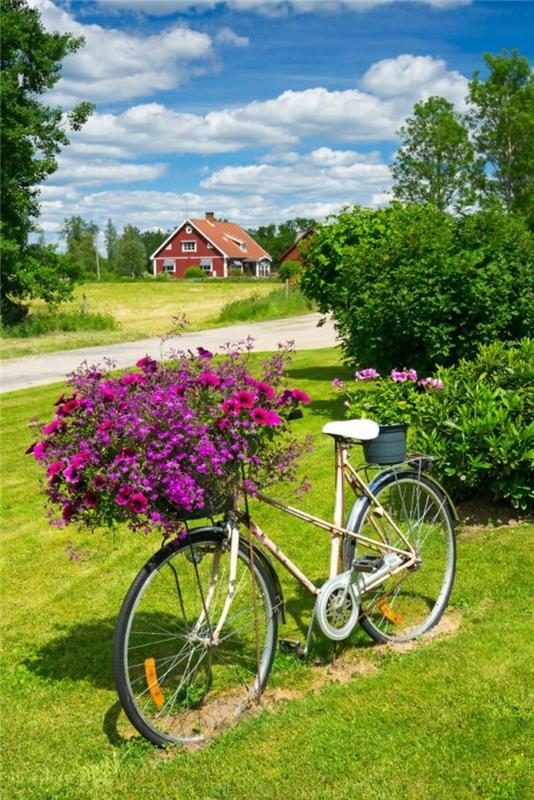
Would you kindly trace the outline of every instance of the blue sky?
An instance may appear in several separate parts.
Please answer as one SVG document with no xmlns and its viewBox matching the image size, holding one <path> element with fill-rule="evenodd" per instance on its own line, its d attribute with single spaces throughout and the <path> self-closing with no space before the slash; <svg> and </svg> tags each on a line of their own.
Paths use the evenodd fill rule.
<svg viewBox="0 0 534 800">
<path fill-rule="evenodd" d="M 298 216 L 323 217 L 349 202 L 377 207 L 387 201 L 391 184 L 389 165 L 398 143 L 395 132 L 418 100 L 441 94 L 463 109 L 467 81 L 475 69 L 483 69 L 482 53 L 514 47 L 532 60 L 534 2 L 442 0 L 158 0 L 28 0 L 40 9 L 45 27 L 85 36 L 86 47 L 64 61 L 63 76 L 49 99 L 67 108 L 84 99 L 97 104 L 92 118 L 60 156 L 59 169 L 42 188 L 40 223 L 49 240 L 55 240 L 64 218 L 76 213 L 103 226 L 110 217 L 119 229 L 128 223 L 147 228 L 173 228 L 187 216 L 202 216 L 207 209 L 248 227 Z"/>
</svg>

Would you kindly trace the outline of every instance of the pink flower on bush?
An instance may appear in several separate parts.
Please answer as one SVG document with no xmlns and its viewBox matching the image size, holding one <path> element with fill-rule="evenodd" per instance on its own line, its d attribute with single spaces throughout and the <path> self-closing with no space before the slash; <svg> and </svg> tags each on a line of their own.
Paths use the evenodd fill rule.
<svg viewBox="0 0 534 800">
<path fill-rule="evenodd" d="M 91 509 L 96 508 L 98 501 L 98 497 L 96 493 L 91 491 L 86 491 L 83 496 L 83 503 L 86 508 Z"/>
<path fill-rule="evenodd" d="M 236 393 L 231 399 L 233 399 L 239 408 L 247 409 L 252 407 L 254 404 L 254 396 L 249 392 L 245 390 L 241 390 Z"/>
<path fill-rule="evenodd" d="M 373 368 L 366 368 L 355 373 L 355 380 L 361 381 L 364 380 L 370 380 L 375 379 L 380 377 L 379 373 Z"/>
<path fill-rule="evenodd" d="M 280 417 L 275 411 L 269 410 L 268 413 L 268 418 L 266 424 L 269 427 L 273 427 L 281 425 L 282 421 Z"/>
<path fill-rule="evenodd" d="M 402 382 L 406 382 L 408 378 L 408 373 L 405 371 L 400 371 L 393 369 L 390 374 L 391 379 L 395 382 L 399 383 Z"/>
<path fill-rule="evenodd" d="M 141 369 L 146 373 L 152 373 L 156 370 L 158 366 L 158 362 L 148 356 L 136 361 L 136 366 Z"/>
<path fill-rule="evenodd" d="M 221 380 L 217 374 L 211 373 L 204 373 L 199 376 L 199 383 L 205 387 L 211 387 L 215 388 L 220 386 Z"/>
<path fill-rule="evenodd" d="M 198 357 L 203 360 L 208 361 L 212 359 L 213 358 L 213 354 L 202 346 L 198 346 L 200 347 L 197 347 Z"/>
<path fill-rule="evenodd" d="M 129 499 L 133 492 L 133 488 L 127 485 L 122 485 L 117 493 L 115 497 L 115 503 L 120 506 L 124 506 L 128 505 Z"/>
<path fill-rule="evenodd" d="M 42 442 L 38 442 L 33 446 L 32 450 L 35 460 L 42 460 L 45 458 L 46 452 L 49 446 L 47 440 Z"/>
<path fill-rule="evenodd" d="M 265 382 L 257 381 L 255 385 L 259 393 L 265 396 L 268 401 L 272 401 L 275 397 L 275 393 L 274 389 L 270 385 Z"/>
<path fill-rule="evenodd" d="M 121 376 L 120 380 L 120 384 L 124 386 L 129 386 L 139 384 L 144 382 L 144 378 L 141 374 L 135 373 L 128 373 Z"/>
<path fill-rule="evenodd" d="M 337 378 L 334 378 L 331 385 L 335 389 L 339 390 L 343 389 L 345 385 L 344 382 Z"/>
<path fill-rule="evenodd" d="M 254 408 L 251 413 L 251 417 L 255 425 L 268 425 L 269 421 L 269 416 L 270 412 L 268 410 L 261 408 Z"/>
<path fill-rule="evenodd" d="M 419 385 L 424 388 L 436 389 L 439 390 L 444 388 L 443 382 L 437 378 L 427 377 L 420 380 Z"/>
<path fill-rule="evenodd" d="M 50 435 L 57 431 L 61 426 L 61 421 L 56 418 L 49 423 L 43 427 L 43 434 Z"/>
<path fill-rule="evenodd" d="M 101 489 L 106 485 L 106 481 L 104 477 L 98 474 L 93 477 L 92 482 L 93 486 L 96 490 L 100 490 Z"/>
<path fill-rule="evenodd" d="M 149 504 L 147 498 L 141 493 L 135 493 L 130 496 L 128 502 L 128 506 L 133 513 L 140 514 L 146 512 Z"/>
</svg>

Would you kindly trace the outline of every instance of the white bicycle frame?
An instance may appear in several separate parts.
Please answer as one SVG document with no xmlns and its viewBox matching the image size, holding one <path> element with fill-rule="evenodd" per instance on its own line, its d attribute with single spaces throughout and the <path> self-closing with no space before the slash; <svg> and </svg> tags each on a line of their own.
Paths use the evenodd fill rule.
<svg viewBox="0 0 534 800">
<path fill-rule="evenodd" d="M 391 569 L 382 569 L 376 580 L 369 578 L 366 582 L 365 591 L 370 591 L 390 577 L 417 564 L 420 559 L 408 540 L 389 513 L 382 506 L 361 477 L 348 461 L 348 446 L 345 440 L 335 437 L 335 499 L 333 523 L 309 514 L 259 492 L 255 495 L 260 501 L 331 533 L 329 579 L 335 578 L 340 572 L 341 545 L 345 537 L 350 537 L 381 554 L 394 553 L 403 560 Z M 227 529 L 230 546 L 230 561 L 227 593 L 220 618 L 212 636 L 214 642 L 218 641 L 234 596 L 237 571 L 240 532 L 238 522 L 242 523 L 253 537 L 293 575 L 314 597 L 321 591 L 278 546 L 261 529 L 244 511 L 238 509 L 227 517 Z M 373 539 L 349 530 L 342 525 L 345 513 L 345 482 L 356 493 L 362 493 L 368 497 L 373 507 L 373 514 L 368 516 L 380 539 Z M 386 541 L 375 516 L 386 520 L 405 545 L 406 549 L 395 547 Z M 214 593 L 218 575 L 215 563 L 205 601 L 205 608 L 197 623 L 198 629 L 204 620 Z"/>
</svg>

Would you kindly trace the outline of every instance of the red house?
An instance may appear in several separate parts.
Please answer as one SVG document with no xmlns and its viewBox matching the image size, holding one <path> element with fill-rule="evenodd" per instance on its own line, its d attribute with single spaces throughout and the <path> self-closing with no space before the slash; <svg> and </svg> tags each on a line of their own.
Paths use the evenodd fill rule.
<svg viewBox="0 0 534 800">
<path fill-rule="evenodd" d="M 235 224 L 216 220 L 212 212 L 206 212 L 205 219 L 187 219 L 165 240 L 151 256 L 154 275 L 167 273 L 181 279 L 189 267 L 196 266 L 203 270 L 209 277 L 227 278 L 230 270 L 260 278 L 270 276 L 272 257 L 250 237 L 242 228 Z"/>
<path fill-rule="evenodd" d="M 279 260 L 279 265 L 280 265 L 287 261 L 294 261 L 302 263 L 303 262 L 302 251 L 302 244 L 316 232 L 313 228 L 308 228 L 308 229 L 298 234 L 294 242 L 281 256 Z"/>
</svg>

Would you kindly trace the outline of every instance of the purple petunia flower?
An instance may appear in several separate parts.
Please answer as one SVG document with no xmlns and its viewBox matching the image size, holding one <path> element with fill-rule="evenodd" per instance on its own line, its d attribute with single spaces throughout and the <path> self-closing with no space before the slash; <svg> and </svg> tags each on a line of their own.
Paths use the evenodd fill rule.
<svg viewBox="0 0 534 800">
<path fill-rule="evenodd" d="M 49 423 L 43 427 L 43 432 L 45 435 L 49 435 L 57 431 L 62 425 L 61 421 L 56 418 Z"/>
<path fill-rule="evenodd" d="M 50 444 L 46 441 L 41 442 L 37 442 L 33 448 L 32 452 L 36 460 L 42 460 L 45 458 L 46 452 Z"/>
<path fill-rule="evenodd" d="M 267 412 L 268 416 L 267 421 L 265 424 L 269 427 L 275 427 L 281 425 L 282 421 L 280 417 L 276 412 L 270 410 Z"/>
<path fill-rule="evenodd" d="M 294 389 L 291 393 L 292 397 L 297 403 L 301 403 L 305 405 L 311 403 L 310 397 L 304 392 L 298 389 Z"/>
<path fill-rule="evenodd" d="M 198 356 L 203 360 L 208 361 L 212 359 L 213 358 L 213 354 L 208 350 L 201 346 L 197 347 Z"/>
<path fill-rule="evenodd" d="M 120 506 L 124 506 L 128 505 L 129 499 L 133 492 L 133 488 L 127 485 L 122 485 L 117 493 L 115 497 L 115 503 Z"/>
<path fill-rule="evenodd" d="M 254 408 L 251 413 L 251 417 L 255 425 L 269 425 L 269 414 L 272 413 L 265 409 L 259 408 Z"/>
<path fill-rule="evenodd" d="M 221 381 L 219 377 L 213 373 L 202 373 L 199 377 L 199 382 L 202 386 L 207 387 L 212 387 L 216 388 L 216 387 L 220 386 Z"/>
<path fill-rule="evenodd" d="M 232 399 L 233 399 L 239 408 L 247 409 L 252 407 L 254 404 L 254 396 L 250 393 L 245 390 L 241 390 L 236 392 Z"/>
<path fill-rule="evenodd" d="M 86 491 L 83 496 L 83 503 L 86 508 L 91 509 L 96 508 L 98 501 L 98 497 L 96 493 L 91 491 Z"/>
<path fill-rule="evenodd" d="M 333 388 L 338 389 L 343 389 L 345 385 L 344 382 L 337 378 L 334 378 L 331 384 Z"/>
<path fill-rule="evenodd" d="M 272 386 L 271 386 L 265 382 L 261 381 L 256 381 L 256 388 L 260 394 L 265 395 L 267 400 L 272 401 L 275 396 L 275 392 Z"/>
</svg>

